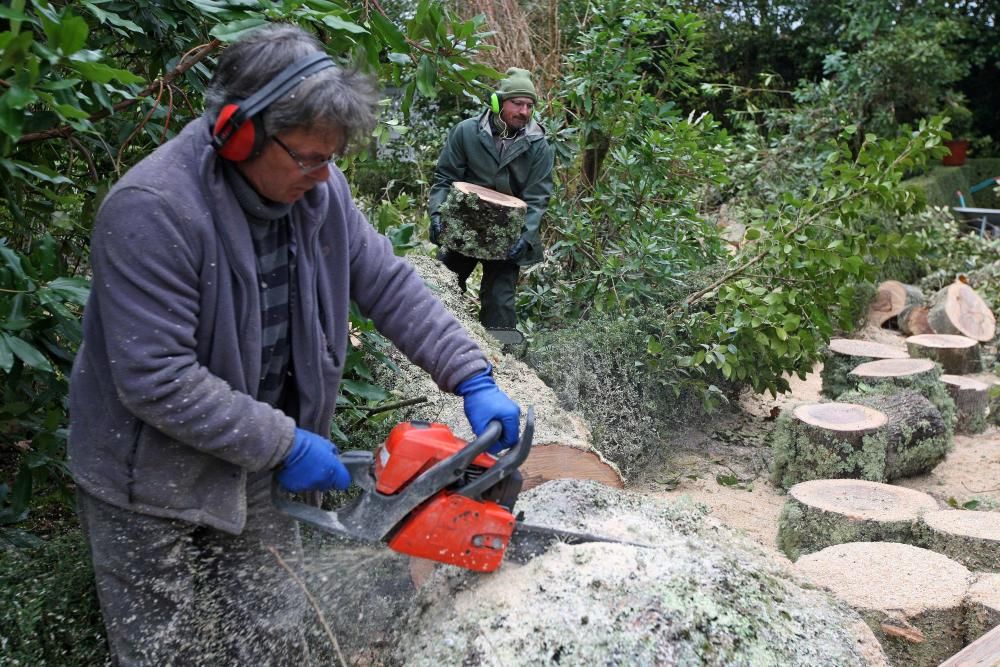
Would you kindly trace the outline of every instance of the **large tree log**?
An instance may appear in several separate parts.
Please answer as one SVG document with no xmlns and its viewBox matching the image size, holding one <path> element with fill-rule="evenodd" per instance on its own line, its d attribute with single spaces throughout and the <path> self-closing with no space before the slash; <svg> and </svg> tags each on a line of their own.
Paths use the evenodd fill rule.
<svg viewBox="0 0 1000 667">
<path fill-rule="evenodd" d="M 982 433 L 987 427 L 987 413 L 989 409 L 989 385 L 976 379 L 958 375 L 945 374 L 940 377 L 956 406 L 956 424 L 955 429 L 957 433 L 970 434 Z"/>
<path fill-rule="evenodd" d="M 519 503 L 529 522 L 647 543 L 651 548 L 616 543 L 558 544 L 523 565 L 505 564 L 489 577 L 441 567 L 421 589 L 418 602 L 397 624 L 406 630 L 394 657 L 409 667 L 452 665 L 698 665 L 709 667 L 747 664 L 800 665 L 820 662 L 839 666 L 885 664 L 884 656 L 857 615 L 821 591 L 800 587 L 758 547 L 714 522 L 691 503 L 672 503 L 658 498 L 615 490 L 593 483 L 559 479 L 526 492 Z"/>
<path fill-rule="evenodd" d="M 914 389 L 898 389 L 884 385 L 867 391 L 848 392 L 842 396 L 841 400 L 868 406 L 884 413 L 889 417 L 885 428 L 886 454 L 884 482 L 929 472 L 944 459 L 953 446 L 952 431 L 937 408 L 925 397 Z"/>
<path fill-rule="evenodd" d="M 911 543 L 917 543 L 920 514 L 938 510 L 937 500 L 925 493 L 901 487 L 875 482 L 850 479 L 822 479 L 799 483 L 791 487 L 779 520 L 778 547 L 793 561 L 805 554 L 812 553 L 833 545 L 852 542 L 885 541 Z"/>
<path fill-rule="evenodd" d="M 624 484 L 619 473 L 595 451 L 587 451 L 580 448 L 556 443 L 533 446 L 527 459 L 519 468 L 524 480 L 523 490 L 527 490 L 551 480 L 564 479 L 592 480 L 616 488 L 623 488 Z"/>
<path fill-rule="evenodd" d="M 867 321 L 877 327 L 881 327 L 898 315 L 907 305 L 923 303 L 923 294 L 919 288 L 893 280 L 883 281 L 878 285 L 876 295 L 869 308 Z"/>
<path fill-rule="evenodd" d="M 506 259 L 508 252 L 520 236 L 526 213 L 526 203 L 520 199 L 470 183 L 454 182 L 448 196 L 439 209 L 442 229 L 438 240 L 442 247 L 457 251 L 467 256 L 485 259 Z"/>
<path fill-rule="evenodd" d="M 970 587 L 966 602 L 966 641 L 973 642 L 977 640 L 988 632 L 1000 630 L 1000 574 L 990 573 L 981 573 L 974 584 Z M 993 657 L 1000 655 L 1000 634 L 996 638 L 997 650 Z M 967 665 L 970 663 L 961 663 Z"/>
<path fill-rule="evenodd" d="M 897 325 L 900 332 L 909 336 L 935 333 L 934 332 L 928 321 L 929 308 L 922 305 L 912 305 L 904 308 L 897 317 Z"/>
<path fill-rule="evenodd" d="M 930 359 L 905 359 L 903 360 L 883 360 L 862 364 L 852 371 L 849 375 L 857 390 L 864 391 L 886 387 L 893 387 L 901 389 L 914 389 L 927 398 L 939 411 L 950 433 L 953 432 L 956 415 L 955 405 L 944 386 L 940 381 L 941 371 Z"/>
<path fill-rule="evenodd" d="M 854 339 L 832 338 L 824 353 L 824 360 L 821 372 L 822 394 L 832 399 L 836 399 L 843 392 L 853 388 L 853 384 L 847 377 L 850 372 L 860 364 L 878 359 L 904 359 L 910 357 L 905 350 L 876 342 Z"/>
<path fill-rule="evenodd" d="M 989 307 L 973 288 L 961 281 L 957 281 L 937 292 L 932 298 L 928 320 L 935 333 L 944 334 L 953 334 L 967 337 L 979 342 L 989 342 L 996 334 L 996 319 Z"/>
<path fill-rule="evenodd" d="M 973 570 L 978 571 L 1000 573 L 1000 512 L 982 512 L 950 509 L 927 513 L 922 518 L 924 529 L 922 533 L 923 546 L 943 554 Z"/>
<path fill-rule="evenodd" d="M 885 542 L 864 542 L 836 545 L 802 557 L 794 565 L 795 572 L 813 584 L 826 588 L 861 614 L 872 629 L 895 665 L 932 666 L 951 656 L 963 646 L 964 597 L 969 589 L 971 574 L 968 569 L 942 555 L 910 545 Z"/>
<path fill-rule="evenodd" d="M 982 363 L 980 346 L 976 340 L 964 336 L 947 334 L 927 334 L 923 335 L 911 336 L 905 340 L 910 357 L 931 359 L 939 363 L 946 373 L 959 375 L 982 372 Z"/>
<path fill-rule="evenodd" d="M 865 406 L 846 403 L 802 404 L 793 410 L 791 415 L 782 413 L 772 433 L 772 450 L 774 455 L 771 473 L 772 481 L 786 489 L 800 482 L 828 478 L 856 478 L 881 481 L 884 477 L 886 444 L 884 427 L 888 420 L 887 416 L 879 411 Z"/>
</svg>

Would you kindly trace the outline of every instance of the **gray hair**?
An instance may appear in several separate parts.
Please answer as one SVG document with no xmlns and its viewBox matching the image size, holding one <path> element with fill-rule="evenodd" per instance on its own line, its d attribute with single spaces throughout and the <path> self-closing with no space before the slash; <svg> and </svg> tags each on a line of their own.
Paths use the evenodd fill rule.
<svg viewBox="0 0 1000 667">
<path fill-rule="evenodd" d="M 284 97 L 271 104 L 261 115 L 266 133 L 269 137 L 284 131 L 295 129 L 326 131 L 343 129 L 349 147 L 364 142 L 375 126 L 378 91 L 374 79 L 355 68 L 331 67 L 310 75 Z M 244 35 L 223 51 L 205 94 L 206 113 L 214 119 L 224 105 L 247 98 L 270 81 L 285 67 L 314 53 L 324 51 L 323 46 L 310 34 L 295 26 L 284 24 L 270 24 Z"/>
</svg>

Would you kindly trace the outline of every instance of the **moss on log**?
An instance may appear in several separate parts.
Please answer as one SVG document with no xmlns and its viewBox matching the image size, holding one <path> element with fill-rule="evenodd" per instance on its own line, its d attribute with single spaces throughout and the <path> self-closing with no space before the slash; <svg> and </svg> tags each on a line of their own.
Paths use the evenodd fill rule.
<svg viewBox="0 0 1000 667">
<path fill-rule="evenodd" d="M 973 339 L 961 335 L 939 334 L 924 334 L 906 338 L 907 349 L 911 357 L 930 359 L 940 364 L 946 373 L 957 375 L 982 372 L 983 368 L 981 351 L 979 343 Z"/>
<path fill-rule="evenodd" d="M 909 356 L 905 350 L 876 342 L 860 340 L 835 338 L 831 340 L 824 353 L 824 360 L 821 372 L 822 387 L 821 394 L 835 400 L 840 394 L 854 387 L 847 375 L 860 364 L 881 359 L 903 359 Z"/>
<path fill-rule="evenodd" d="M 439 209 L 442 229 L 439 240 L 442 246 L 468 256 L 485 259 L 506 259 L 508 252 L 520 236 L 526 213 L 526 205 L 522 200 L 485 188 L 462 182 L 455 182 Z"/>
<path fill-rule="evenodd" d="M 971 642 L 1000 625 L 1000 574 L 990 573 L 981 573 L 970 588 L 967 596 L 965 625 L 966 629 L 966 641 Z"/>
<path fill-rule="evenodd" d="M 989 385 L 976 379 L 962 376 L 945 374 L 940 377 L 956 406 L 956 422 L 955 429 L 956 433 L 971 434 L 983 433 L 987 426 L 987 413 L 989 409 Z"/>
<path fill-rule="evenodd" d="M 854 542 L 885 541 L 917 544 L 920 531 L 919 516 L 938 509 L 937 501 L 925 493 L 901 487 L 875 482 L 850 479 L 823 479 L 804 482 L 791 486 L 779 520 L 778 547 L 793 561 L 805 554 L 812 553 L 833 545 Z"/>
<path fill-rule="evenodd" d="M 940 382 L 941 370 L 929 359 L 909 359 L 907 360 L 880 360 L 860 365 L 850 373 L 851 380 L 860 392 L 887 386 L 902 389 L 914 389 L 929 400 L 939 411 L 950 432 L 953 432 L 956 416 L 955 404 L 944 385 Z"/>
<path fill-rule="evenodd" d="M 925 547 L 945 555 L 973 570 L 987 572 L 1000 573 L 1000 512 L 982 512 L 950 509 L 927 513 L 922 518 L 922 542 Z"/>
<path fill-rule="evenodd" d="M 885 385 L 847 393 L 840 399 L 880 410 L 889 417 L 885 428 L 886 444 L 885 481 L 918 475 L 929 472 L 944 459 L 953 446 L 952 432 L 938 409 L 929 400 L 914 389 L 899 389 Z"/>
<path fill-rule="evenodd" d="M 771 436 L 773 459 L 771 474 L 772 482 L 784 488 L 789 488 L 797 483 L 816 479 L 851 478 L 882 481 L 885 470 L 886 440 L 883 426 L 888 422 L 887 416 L 872 408 L 845 403 L 804 404 L 780 416 Z"/>
<path fill-rule="evenodd" d="M 973 577 L 967 568 L 942 555 L 910 545 L 886 542 L 865 542 L 836 545 L 802 557 L 794 565 L 795 572 L 813 584 L 824 587 L 851 606 L 866 620 L 894 665 L 917 667 L 937 665 L 961 649 L 964 644 L 964 600 Z"/>
</svg>

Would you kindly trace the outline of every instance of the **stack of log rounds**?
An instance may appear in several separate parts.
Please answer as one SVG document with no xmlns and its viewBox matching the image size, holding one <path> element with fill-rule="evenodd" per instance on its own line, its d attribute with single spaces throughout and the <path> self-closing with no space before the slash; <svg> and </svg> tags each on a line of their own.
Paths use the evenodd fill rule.
<svg viewBox="0 0 1000 667">
<path fill-rule="evenodd" d="M 794 565 L 795 572 L 812 584 L 826 588 L 857 611 L 869 625 L 894 665 L 921 666 L 937 665 L 961 649 L 966 641 L 963 629 L 965 613 L 964 601 L 972 580 L 970 570 L 941 554 L 910 545 L 887 542 L 861 542 L 835 545 L 802 557 Z"/>
<path fill-rule="evenodd" d="M 799 483 L 791 487 L 779 520 L 778 547 L 793 561 L 805 554 L 812 553 L 836 544 L 879 541 L 916 543 L 921 526 L 919 519 L 921 515 L 938 510 L 937 500 L 927 494 L 907 488 L 875 482 L 852 479 L 822 479 Z"/>
<path fill-rule="evenodd" d="M 962 375 L 982 371 L 982 363 L 980 347 L 978 342 L 971 338 L 959 335 L 943 334 L 923 334 L 906 338 L 907 349 L 911 357 L 929 359 L 936 361 L 941 365 L 945 373 Z"/>
<path fill-rule="evenodd" d="M 897 360 L 881 360 L 862 364 L 853 370 L 849 376 L 855 387 L 862 390 L 887 386 L 905 389 L 914 389 L 929 399 L 940 412 L 950 432 L 954 428 L 955 414 L 955 404 L 940 381 L 941 369 L 929 359 L 899 359 Z"/>
<path fill-rule="evenodd" d="M 925 298 L 922 291 L 917 287 L 893 280 L 888 280 L 881 283 L 877 286 L 876 296 L 870 305 L 867 320 L 876 327 L 884 326 L 909 306 L 921 304 Z"/>
<path fill-rule="evenodd" d="M 772 434 L 772 449 L 774 454 L 771 481 L 787 489 L 800 482 L 818 479 L 853 478 L 881 481 L 884 475 L 886 447 L 884 428 L 889 419 L 884 413 L 866 406 L 848 403 L 816 403 L 796 406 L 790 416 L 786 413 L 780 417 Z"/>
<path fill-rule="evenodd" d="M 953 334 L 970 338 L 979 342 L 987 342 L 993 339 L 996 334 L 996 319 L 986 303 L 969 285 L 961 281 L 957 281 L 937 292 L 932 298 L 927 320 L 935 333 L 942 334 Z"/>
<path fill-rule="evenodd" d="M 940 377 L 956 406 L 956 424 L 955 429 L 957 433 L 974 434 L 983 432 L 987 425 L 987 415 L 989 408 L 989 385 L 973 378 L 957 375 L 945 374 Z"/>
<path fill-rule="evenodd" d="M 884 481 L 888 481 L 927 473 L 944 460 L 953 445 L 952 429 L 935 405 L 915 389 L 900 389 L 884 385 L 861 391 L 848 392 L 842 395 L 841 400 L 867 406 L 885 413 L 888 418 L 885 430 L 886 451 Z"/>
<path fill-rule="evenodd" d="M 853 387 L 847 376 L 849 372 L 862 363 L 883 359 L 904 359 L 910 357 L 905 350 L 876 342 L 852 339 L 833 338 L 825 351 L 823 367 L 821 373 L 823 395 L 835 400 L 839 395 Z"/>
<path fill-rule="evenodd" d="M 922 516 L 923 532 L 922 542 L 925 547 L 945 555 L 976 571 L 1000 573 L 1000 513 L 949 509 L 926 513 Z"/>
<path fill-rule="evenodd" d="M 1000 574 L 990 573 L 982 573 L 970 588 L 967 596 L 966 607 L 966 640 L 971 642 L 992 629 L 1000 626 Z"/>
</svg>

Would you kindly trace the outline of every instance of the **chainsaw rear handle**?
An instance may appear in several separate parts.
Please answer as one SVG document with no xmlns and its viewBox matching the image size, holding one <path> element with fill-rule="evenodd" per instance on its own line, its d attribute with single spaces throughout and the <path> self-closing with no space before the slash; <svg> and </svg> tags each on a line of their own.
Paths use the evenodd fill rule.
<svg viewBox="0 0 1000 667">
<path fill-rule="evenodd" d="M 527 411 L 525 426 L 518 442 L 503 456 L 499 457 L 496 463 L 480 476 L 457 491 L 459 494 L 474 500 L 482 500 L 482 494 L 507 477 L 513 474 L 528 457 L 532 443 L 535 419 L 535 413 L 534 406 L 529 406 Z M 499 422 L 493 421 L 490 426 L 499 426 Z M 469 445 L 469 448 L 477 444 L 478 440 Z"/>
</svg>

